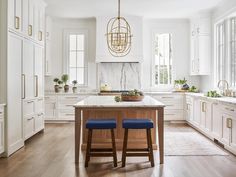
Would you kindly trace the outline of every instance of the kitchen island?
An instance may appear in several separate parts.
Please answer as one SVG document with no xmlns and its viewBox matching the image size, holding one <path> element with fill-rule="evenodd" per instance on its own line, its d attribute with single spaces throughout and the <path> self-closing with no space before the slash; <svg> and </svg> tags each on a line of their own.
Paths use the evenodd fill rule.
<svg viewBox="0 0 236 177">
<path fill-rule="evenodd" d="M 164 120 L 164 109 L 165 105 L 162 103 L 149 96 L 145 96 L 142 101 L 134 102 L 115 102 L 114 96 L 91 96 L 81 101 L 74 105 L 75 109 L 75 162 L 78 163 L 79 161 L 80 147 L 83 151 L 86 147 L 87 139 L 87 131 L 85 127 L 85 124 L 88 119 L 104 119 L 115 118 L 117 122 L 117 127 L 115 130 L 115 137 L 118 151 L 122 149 L 124 133 L 122 126 L 122 120 L 127 118 L 136 119 L 147 118 L 152 120 L 154 124 L 152 131 L 153 148 L 157 149 L 157 139 L 156 135 L 158 135 L 160 159 L 160 163 L 162 164 L 164 159 Z M 132 148 L 143 148 L 147 146 L 146 141 L 146 131 L 140 130 L 134 130 L 130 132 L 129 137 L 128 146 Z M 111 144 L 111 139 L 109 131 L 94 130 L 93 139 L 93 147 L 109 147 Z M 81 131 L 82 133 L 82 146 L 81 143 Z"/>
</svg>

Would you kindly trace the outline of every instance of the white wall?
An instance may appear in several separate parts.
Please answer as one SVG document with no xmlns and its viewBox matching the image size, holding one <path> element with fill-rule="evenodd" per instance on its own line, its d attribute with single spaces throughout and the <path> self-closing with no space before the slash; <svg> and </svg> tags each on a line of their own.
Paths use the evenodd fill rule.
<svg viewBox="0 0 236 177">
<path fill-rule="evenodd" d="M 158 32 L 171 33 L 173 34 L 173 57 L 174 79 L 182 79 L 185 77 L 190 85 L 194 85 L 199 87 L 199 77 L 190 77 L 189 74 L 190 49 L 189 26 L 189 20 L 167 20 L 169 19 L 162 20 L 148 19 L 144 19 L 143 30 L 143 41 L 144 57 L 144 61 L 141 65 L 141 88 L 144 90 L 150 90 L 151 84 L 151 72 L 152 64 L 151 66 L 152 54 L 152 35 L 154 31 Z M 90 89 L 97 89 L 97 81 L 98 79 L 95 61 L 95 45 L 96 35 L 95 33 L 96 23 L 95 19 L 82 19 L 78 20 L 74 19 L 53 19 L 52 28 L 52 42 L 51 40 L 52 48 L 52 76 L 45 78 L 46 84 L 45 83 L 46 90 L 53 90 L 53 83 L 52 81 L 54 77 L 60 77 L 63 73 L 63 29 L 71 29 L 80 28 L 89 30 L 89 72 L 88 83 Z"/>
<path fill-rule="evenodd" d="M 144 52 L 144 61 L 142 65 L 142 88 L 146 90 L 150 89 L 151 85 L 151 65 L 153 47 L 152 45 L 153 33 L 157 32 L 158 33 L 171 33 L 172 35 L 173 63 L 174 75 L 173 79 L 182 79 L 185 77 L 190 85 L 194 85 L 198 87 L 200 83 L 199 81 L 199 77 L 195 76 L 190 78 L 189 61 L 190 63 L 190 37 L 189 33 L 190 29 L 190 25 L 189 20 L 177 20 L 171 19 L 173 20 L 165 19 L 161 20 L 151 19 L 144 19 L 143 30 L 143 38 L 144 44 L 143 42 Z"/>
<path fill-rule="evenodd" d="M 211 60 L 212 66 L 212 71 L 211 75 L 207 76 L 201 76 L 200 82 L 201 88 L 201 90 L 206 91 L 214 89 L 217 89 L 216 84 L 217 83 L 214 83 L 214 62 L 215 57 L 214 46 L 214 25 L 220 20 L 226 17 L 232 13 L 236 13 L 236 1 L 234 0 L 224 0 L 226 1 L 222 1 L 212 12 L 212 56 Z"/>
<path fill-rule="evenodd" d="M 52 74 L 49 78 L 48 75 L 45 79 L 45 90 L 52 90 L 53 88 L 53 78 L 58 77 L 60 78 L 63 73 L 63 65 L 64 47 L 63 49 L 64 43 L 63 39 L 64 37 L 63 32 L 67 29 L 84 29 L 88 30 L 88 47 L 89 45 L 88 54 L 88 68 L 89 66 L 88 75 L 88 87 L 91 89 L 95 89 L 97 86 L 96 69 L 95 58 L 95 54 L 96 27 L 96 22 L 95 18 L 83 19 L 65 19 L 53 18 L 52 20 L 51 45 L 52 70 Z"/>
</svg>

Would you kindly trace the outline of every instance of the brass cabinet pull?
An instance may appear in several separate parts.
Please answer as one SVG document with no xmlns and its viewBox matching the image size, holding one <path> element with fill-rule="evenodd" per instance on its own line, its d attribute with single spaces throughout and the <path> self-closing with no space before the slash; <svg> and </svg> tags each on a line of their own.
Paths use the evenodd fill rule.
<svg viewBox="0 0 236 177">
<path fill-rule="evenodd" d="M 43 37 L 43 33 L 44 32 L 40 31 L 38 33 L 38 40 L 41 41 L 42 41 Z"/>
<path fill-rule="evenodd" d="M 30 104 L 28 103 L 33 103 L 35 101 L 29 101 L 26 103 Z"/>
<path fill-rule="evenodd" d="M 16 16 L 15 17 L 15 29 L 20 29 L 20 17 Z"/>
<path fill-rule="evenodd" d="M 232 128 L 232 119 L 231 118 L 227 118 L 227 128 Z"/>
<path fill-rule="evenodd" d="M 25 94 L 26 96 L 25 88 L 26 84 L 25 83 L 25 74 L 22 74 L 22 82 L 23 84 L 22 85 L 23 89 L 22 87 L 23 92 L 22 95 L 23 93 L 22 98 L 23 99 L 25 99 L 26 98 Z"/>
<path fill-rule="evenodd" d="M 35 97 L 38 97 L 38 77 L 39 76 L 35 75 L 36 86 L 36 90 Z"/>
<path fill-rule="evenodd" d="M 28 27 L 28 35 L 31 36 L 32 36 L 33 32 L 33 27 L 34 26 L 30 25 Z"/>
<path fill-rule="evenodd" d="M 173 97 L 160 97 L 163 99 L 171 99 L 175 97 Z"/>
<path fill-rule="evenodd" d="M 206 103 L 204 102 L 202 102 L 202 112 L 206 112 Z"/>
<path fill-rule="evenodd" d="M 26 119 L 29 121 L 35 118 L 33 117 Z"/>
</svg>

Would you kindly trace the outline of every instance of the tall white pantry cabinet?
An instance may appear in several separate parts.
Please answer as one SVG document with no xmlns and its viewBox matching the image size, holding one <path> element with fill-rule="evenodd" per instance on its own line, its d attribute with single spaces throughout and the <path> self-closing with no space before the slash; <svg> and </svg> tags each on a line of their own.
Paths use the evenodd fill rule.
<svg viewBox="0 0 236 177">
<path fill-rule="evenodd" d="M 45 22 L 45 9 L 46 5 L 43 0 L 2 0 L 0 6 L 1 17 L 0 36 L 1 41 L 0 68 L 0 102 L 6 103 L 5 126 L 5 156 L 9 156 L 23 146 L 24 146 L 24 141 L 40 131 L 44 130 L 44 50 L 45 28 L 44 26 Z"/>
</svg>

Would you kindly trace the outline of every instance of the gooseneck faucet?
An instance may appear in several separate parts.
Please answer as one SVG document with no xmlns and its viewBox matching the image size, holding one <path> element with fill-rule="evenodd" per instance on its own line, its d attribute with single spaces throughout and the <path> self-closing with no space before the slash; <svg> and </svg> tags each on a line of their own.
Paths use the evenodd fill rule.
<svg viewBox="0 0 236 177">
<path fill-rule="evenodd" d="M 229 85 L 227 81 L 225 80 L 219 80 L 218 85 L 217 83 L 218 88 L 222 91 L 224 96 L 227 96 L 228 93 L 227 93 L 229 89 Z M 221 84 L 222 82 L 222 86 L 221 88 Z M 226 89 L 225 87 L 226 84 Z"/>
</svg>

